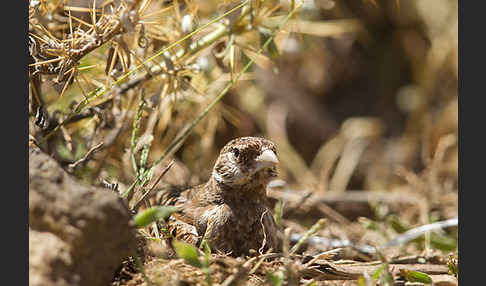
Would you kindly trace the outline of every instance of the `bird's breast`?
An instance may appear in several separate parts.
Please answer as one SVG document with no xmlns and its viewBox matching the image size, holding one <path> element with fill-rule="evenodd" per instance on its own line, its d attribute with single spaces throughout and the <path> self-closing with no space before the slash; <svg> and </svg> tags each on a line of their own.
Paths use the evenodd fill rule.
<svg viewBox="0 0 486 286">
<path fill-rule="evenodd" d="M 206 238 L 210 243 L 212 248 L 220 250 L 224 252 L 233 252 L 233 254 L 246 253 L 251 248 L 258 250 L 261 247 L 265 237 L 264 232 L 273 232 L 273 229 L 268 229 L 268 220 L 273 219 L 270 211 L 262 204 L 258 203 L 239 201 L 241 202 L 230 202 L 205 208 L 197 219 L 196 227 L 199 235 Z"/>
</svg>

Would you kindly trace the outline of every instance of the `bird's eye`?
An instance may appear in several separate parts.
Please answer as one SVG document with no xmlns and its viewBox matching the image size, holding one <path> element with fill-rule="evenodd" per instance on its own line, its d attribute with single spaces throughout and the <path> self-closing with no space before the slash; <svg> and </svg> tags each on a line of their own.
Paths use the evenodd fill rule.
<svg viewBox="0 0 486 286">
<path fill-rule="evenodd" d="M 238 159 L 238 157 L 240 153 L 239 149 L 237 148 L 233 148 L 232 151 L 236 159 L 237 157 Z"/>
</svg>

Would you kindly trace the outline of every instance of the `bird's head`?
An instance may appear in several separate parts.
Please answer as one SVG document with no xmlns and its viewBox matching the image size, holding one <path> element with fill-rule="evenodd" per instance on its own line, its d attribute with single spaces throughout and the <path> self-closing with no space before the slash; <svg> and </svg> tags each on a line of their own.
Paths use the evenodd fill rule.
<svg viewBox="0 0 486 286">
<path fill-rule="evenodd" d="M 266 139 L 257 137 L 240 137 L 232 140 L 225 145 L 221 151 L 213 170 L 212 176 L 218 183 L 230 186 L 255 185 L 266 185 L 272 179 L 277 176 L 276 166 L 279 162 L 277 157 L 275 145 L 270 141 Z"/>
</svg>

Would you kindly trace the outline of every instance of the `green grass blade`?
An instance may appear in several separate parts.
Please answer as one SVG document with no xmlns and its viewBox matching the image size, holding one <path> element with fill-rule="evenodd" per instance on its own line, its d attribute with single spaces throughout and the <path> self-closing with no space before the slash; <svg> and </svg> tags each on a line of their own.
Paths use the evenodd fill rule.
<svg viewBox="0 0 486 286">
<path fill-rule="evenodd" d="M 155 206 L 157 207 L 152 207 L 139 213 L 136 215 L 134 217 L 135 224 L 137 228 L 141 228 L 147 226 L 152 223 L 162 219 L 164 219 L 168 217 L 173 213 L 179 209 L 177 207 L 167 206 Z"/>
<path fill-rule="evenodd" d="M 184 259 L 186 263 L 196 267 L 201 268 L 203 267 L 203 263 L 199 260 L 197 249 L 193 246 L 187 243 L 175 240 L 173 242 L 173 246 L 176 252 L 179 257 Z"/>
</svg>

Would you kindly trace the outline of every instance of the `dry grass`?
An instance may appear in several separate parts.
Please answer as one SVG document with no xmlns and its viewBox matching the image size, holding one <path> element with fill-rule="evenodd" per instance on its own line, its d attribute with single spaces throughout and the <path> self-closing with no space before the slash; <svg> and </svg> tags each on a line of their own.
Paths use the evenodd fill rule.
<svg viewBox="0 0 486 286">
<path fill-rule="evenodd" d="M 327 218 L 327 225 L 316 233 L 315 243 L 305 243 L 294 256 L 273 254 L 273 258 L 238 259 L 212 254 L 209 268 L 214 284 L 236 285 L 236 281 L 254 284 L 346 285 L 345 276 L 357 283 L 357 262 L 378 262 L 366 269 L 369 284 L 378 266 L 387 264 L 380 277 L 385 280 L 389 272 L 396 285 L 405 274 L 397 265 L 414 265 L 426 262 L 420 270 L 437 276 L 434 281 L 450 279 L 432 271 L 431 265 L 447 266 L 448 253 L 457 253 L 457 227 L 433 231 L 398 246 L 382 248 L 389 241 L 411 228 L 457 217 L 458 170 L 457 31 L 457 2 L 443 1 L 432 9 L 426 1 L 241 1 L 51 1 L 30 1 L 29 18 L 30 140 L 59 161 L 67 170 L 90 184 L 106 185 L 123 195 L 136 210 L 150 207 L 166 184 L 192 185 L 206 180 L 218 151 L 230 139 L 238 136 L 261 135 L 277 143 L 280 160 L 280 179 L 269 190 L 289 239 L 290 247 L 321 218 Z M 130 262 L 121 285 L 172 285 L 179 281 L 191 284 L 207 285 L 206 273 L 177 259 L 169 259 L 151 246 L 146 251 L 143 276 Z M 319 258 L 322 252 L 341 248 L 331 255 Z M 157 241 L 157 232 L 146 235 Z M 379 252 L 369 253 L 369 248 L 379 248 Z"/>
</svg>

